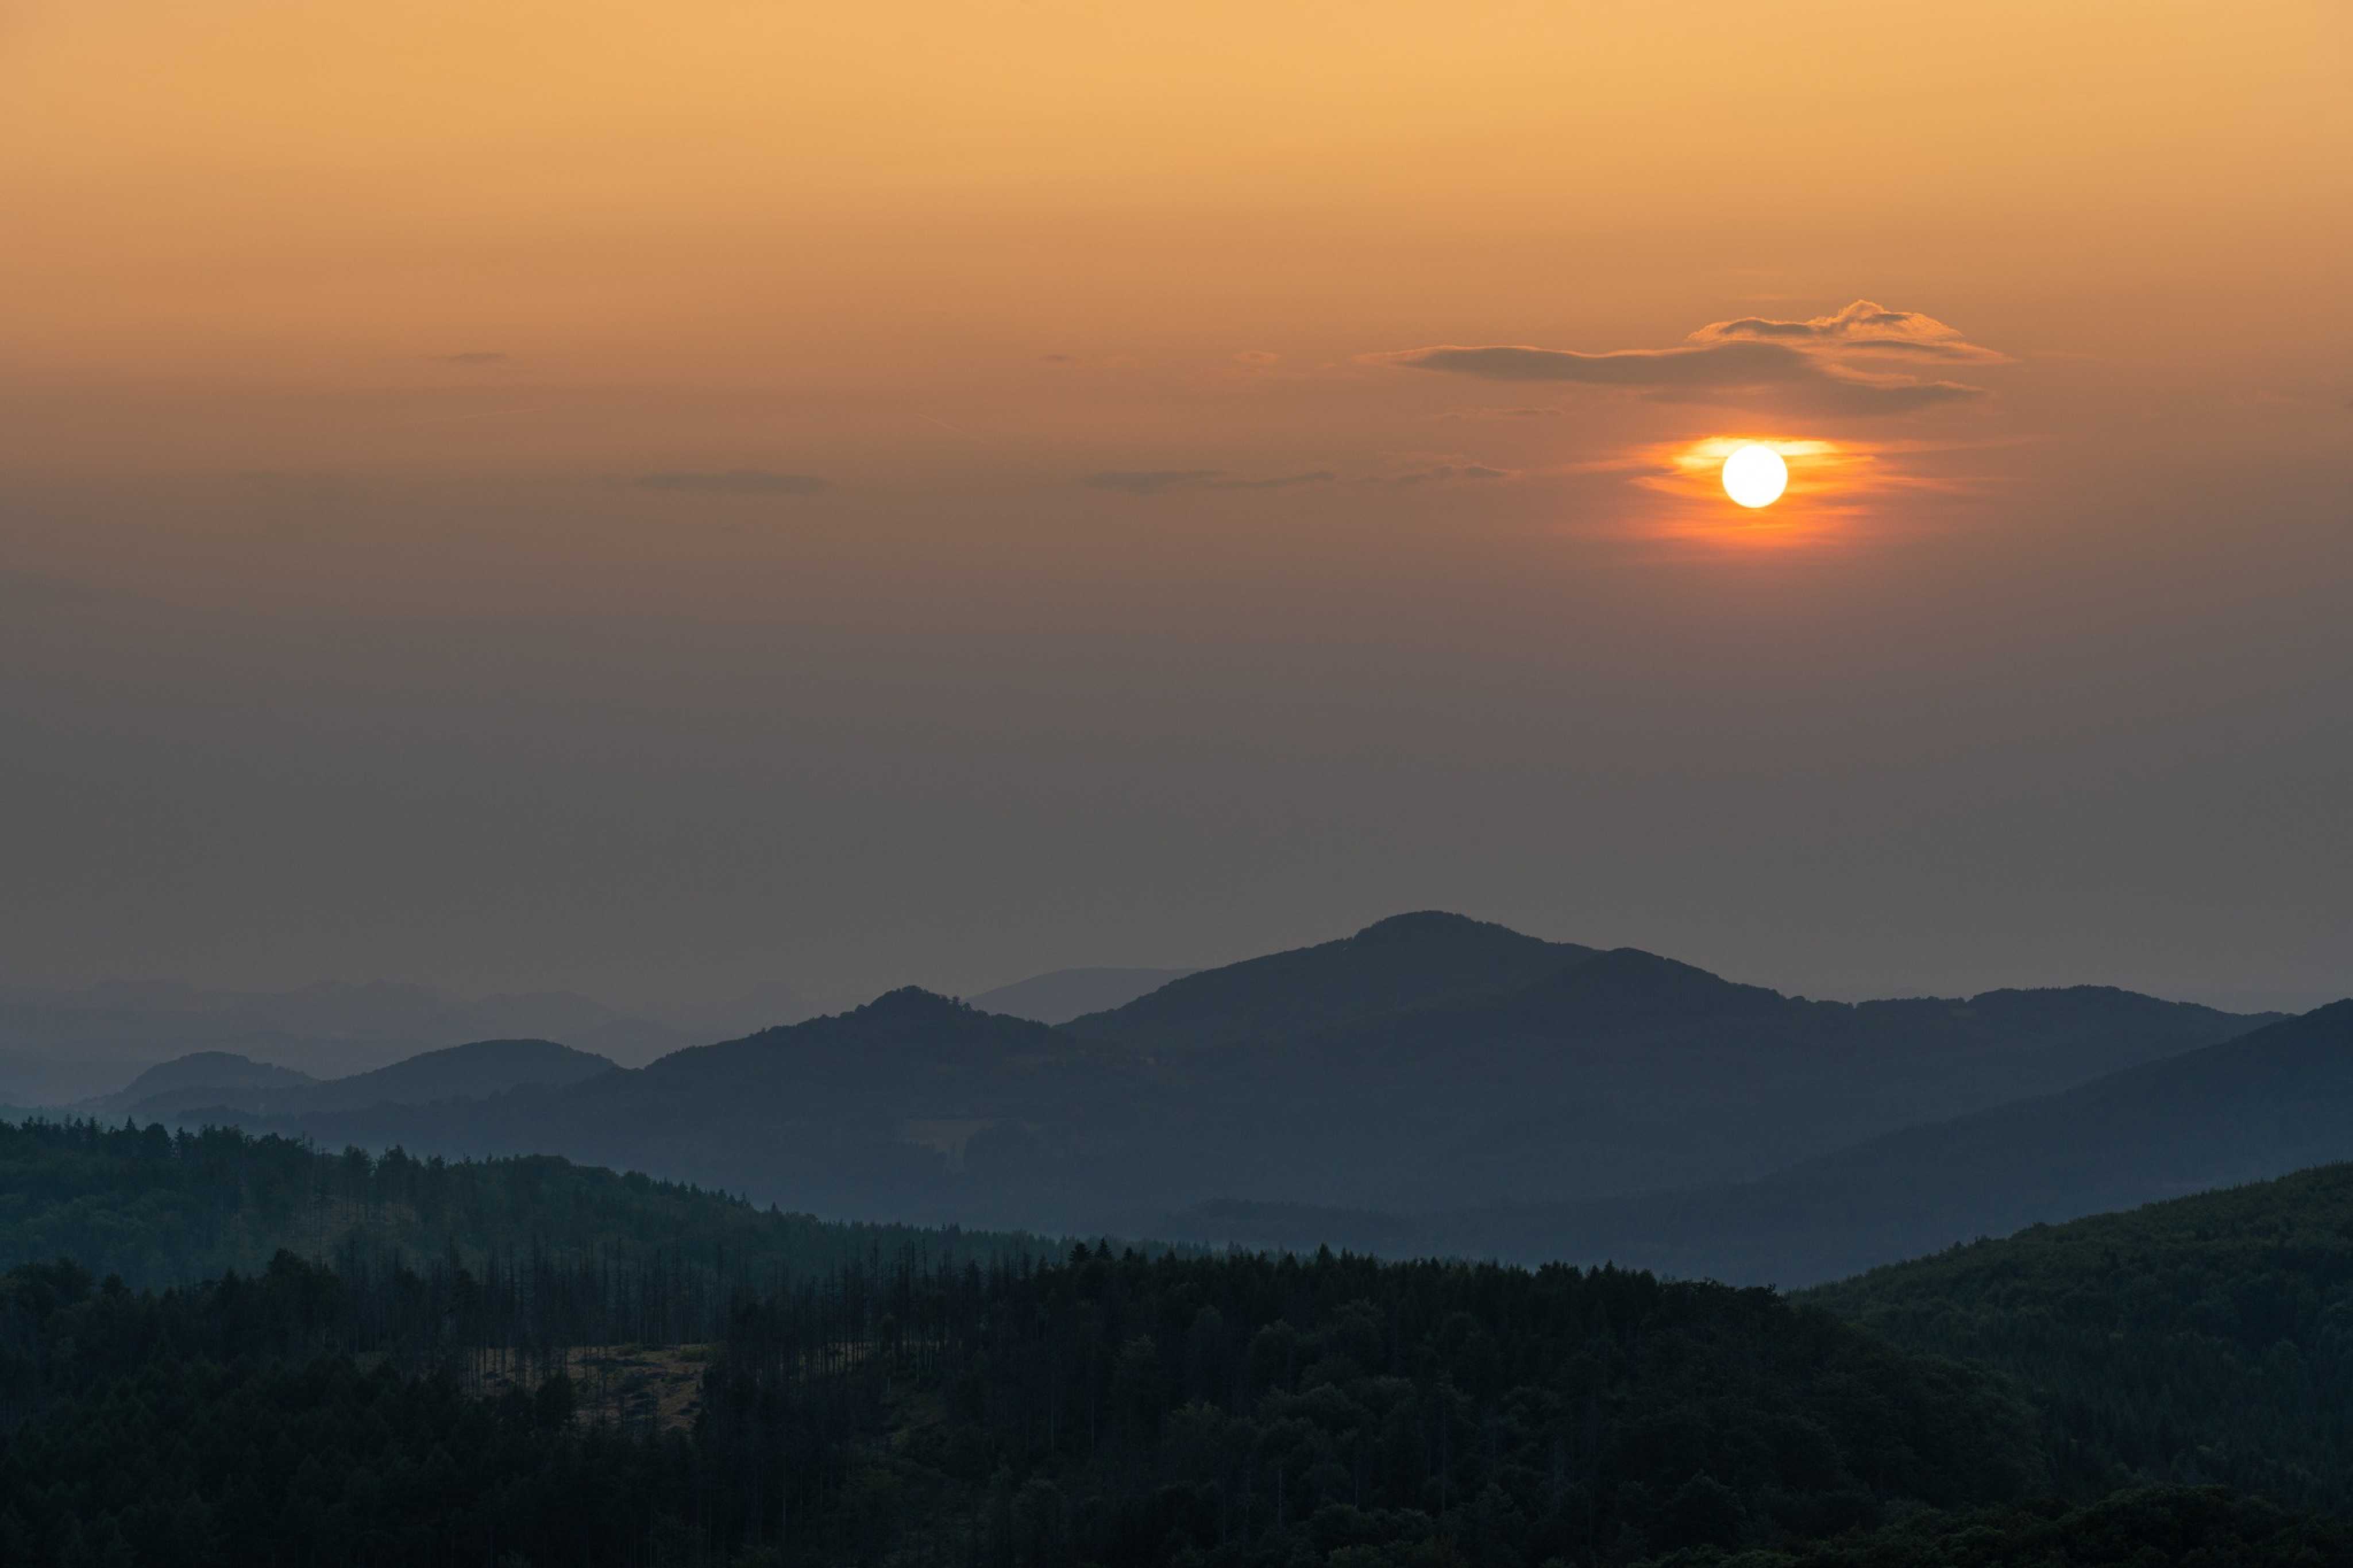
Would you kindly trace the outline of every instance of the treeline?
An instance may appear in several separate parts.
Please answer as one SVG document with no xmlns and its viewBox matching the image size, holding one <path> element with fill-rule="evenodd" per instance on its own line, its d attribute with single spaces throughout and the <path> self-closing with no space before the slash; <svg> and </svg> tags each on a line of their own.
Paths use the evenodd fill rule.
<svg viewBox="0 0 2353 1568">
<path fill-rule="evenodd" d="M 69 1256 L 100 1276 L 117 1275 L 134 1288 L 191 1283 L 233 1270 L 252 1274 L 283 1248 L 314 1260 L 347 1255 L 355 1237 L 370 1257 L 455 1258 L 472 1267 L 536 1247 L 546 1256 L 569 1259 L 669 1258 L 669 1267 L 702 1277 L 718 1300 L 736 1284 L 904 1255 L 983 1261 L 1057 1252 L 1060 1245 L 1025 1235 L 832 1222 L 757 1207 L 723 1193 L 538 1156 L 467 1161 L 412 1157 L 396 1148 L 376 1157 L 356 1148 L 332 1154 L 297 1140 L 219 1128 L 193 1131 L 37 1120 L 0 1125 L 0 1267 Z"/>
<path fill-rule="evenodd" d="M 2059 1479 L 2081 1495 L 2137 1479 L 2223 1483 L 2295 1504 L 2353 1516 L 2353 1165 L 2341 1165 L 1977 1243 L 1809 1292 L 1806 1298 L 1913 1349 L 1968 1358 L 2003 1370 L 2031 1392 L 2045 1420 L 2045 1444 Z"/>
</svg>

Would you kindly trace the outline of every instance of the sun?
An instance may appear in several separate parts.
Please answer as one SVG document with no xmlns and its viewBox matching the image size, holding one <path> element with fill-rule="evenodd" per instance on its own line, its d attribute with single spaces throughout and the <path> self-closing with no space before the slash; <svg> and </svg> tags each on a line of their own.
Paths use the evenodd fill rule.
<svg viewBox="0 0 2353 1568">
<path fill-rule="evenodd" d="M 1722 464 L 1722 481 L 1725 491 L 1736 503 L 1748 509 L 1760 509 L 1773 503 L 1783 495 L 1788 480 L 1788 468 L 1782 457 L 1769 447 L 1753 443 L 1740 447 L 1728 455 Z"/>
</svg>

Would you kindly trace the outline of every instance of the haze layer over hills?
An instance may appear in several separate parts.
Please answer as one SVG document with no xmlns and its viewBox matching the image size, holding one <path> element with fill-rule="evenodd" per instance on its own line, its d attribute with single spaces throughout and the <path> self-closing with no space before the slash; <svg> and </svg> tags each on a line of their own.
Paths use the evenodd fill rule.
<svg viewBox="0 0 2353 1568">
<path fill-rule="evenodd" d="M 90 1114 L 174 1119 L 237 1111 L 285 1115 L 476 1100 L 525 1087 L 569 1085 L 617 1069 L 608 1058 L 542 1039 L 480 1040 L 419 1054 L 382 1068 L 322 1082 L 299 1072 L 228 1053 L 198 1053 L 152 1068 L 121 1090 L 73 1108 Z"/>
<path fill-rule="evenodd" d="M 1180 968 L 1079 967 L 1054 971 L 964 998 L 977 1009 L 1050 1024 L 1060 1024 L 1087 1014 L 1115 1008 L 1197 971 Z"/>
<path fill-rule="evenodd" d="M 461 1154 L 548 1152 L 713 1185 L 826 1215 L 1312 1246 L 1324 1240 L 1396 1251 L 1599 1258 L 1649 1246 L 1669 1268 L 1791 1280 L 1821 1277 L 1794 1220 L 1752 1244 L 1701 1222 L 1732 1200 L 1655 1194 L 1739 1193 L 1762 1178 L 1803 1184 L 1807 1161 L 1870 1160 L 1869 1141 L 2072 1089 L 2205 1049 L 2273 1021 L 2097 987 L 1848 1004 L 1790 997 L 1639 951 L 1548 942 L 1458 916 L 1424 912 L 1383 921 L 1346 939 L 1185 976 L 1124 1005 L 1051 1028 L 908 988 L 849 1012 L 670 1054 L 642 1068 L 512 1079 L 510 1092 L 436 1105 L 361 1102 L 353 1085 L 227 1110 L 243 1124 L 343 1142 Z M 2106 1187 L 2077 1193 L 2062 1172 L 2025 1204 L 2001 1187 L 1842 1233 L 1841 1258 L 1874 1262 L 1900 1237 L 1929 1247 L 1982 1233 L 2000 1216 L 2059 1217 L 2176 1179 L 2162 1150 Z"/>
<path fill-rule="evenodd" d="M 1673 1274 L 1791 1286 L 1818 1282 L 1967 1240 L 2353 1159 L 2353 1000 L 2332 1005 L 2212 1047 L 2107 1075 L 2071 1089 L 1886 1135 L 1801 1162 L 1761 1179 L 1577 1204 L 1501 1204 L 1419 1216 L 1229 1201 L 1164 1217 L 1156 1234 L 1263 1247 L 1323 1242 L 1398 1257 L 1438 1251 L 1525 1260 L 1606 1259 Z"/>
<path fill-rule="evenodd" d="M 425 1051 L 490 1038 L 544 1037 L 622 1060 L 639 1061 L 693 1042 L 698 1036 L 670 1025 L 630 1016 L 567 992 L 459 999 L 421 985 L 322 984 L 280 993 L 210 990 L 170 982 L 112 983 L 81 988 L 0 986 L 0 1100 L 21 1104 L 65 1104 L 114 1092 L 141 1069 L 198 1052 L 224 1052 L 324 1079 L 372 1069 Z M 771 1020 L 790 1015 L 770 1011 L 751 1015 Z"/>
</svg>

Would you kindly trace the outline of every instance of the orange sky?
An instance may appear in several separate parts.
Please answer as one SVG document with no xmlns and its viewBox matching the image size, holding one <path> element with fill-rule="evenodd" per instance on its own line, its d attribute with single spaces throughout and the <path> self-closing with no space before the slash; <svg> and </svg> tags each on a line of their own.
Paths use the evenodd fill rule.
<svg viewBox="0 0 2353 1568">
<path fill-rule="evenodd" d="M 624 619 L 811 638 L 802 657 L 839 672 L 887 667 L 871 638 L 943 637 L 1158 640 L 1173 729 L 1114 740 L 1120 690 L 1073 697 L 1057 655 L 1008 656 L 978 704 L 1009 733 L 1070 714 L 1055 777 L 1098 777 L 1103 843 L 1212 834 L 1259 846 L 1342 783 L 1206 772 L 1183 802 L 1144 799 L 1117 763 L 1153 744 L 1251 750 L 1313 710 L 1334 761 L 1428 719 L 1394 680 L 1356 687 L 1304 650 L 1361 645 L 1501 702 L 1468 762 L 1504 770 L 1568 767 L 1578 743 L 1518 755 L 1531 716 L 1601 665 L 1734 747 L 1714 702 L 1805 691 L 1841 720 L 1799 825 L 1820 919 L 1786 942 L 1639 888 L 1662 862 L 1537 876 L 1513 854 L 1426 829 L 1395 879 L 1303 859 L 1290 881 L 1209 866 L 1192 912 L 1002 920 L 984 889 L 1021 874 L 989 862 L 918 931 L 888 902 L 847 921 L 800 911 L 708 962 L 713 984 L 799 960 L 856 975 L 981 984 L 1059 962 L 1190 963 L 1429 900 L 1824 985 L 1995 981 L 2032 969 L 2048 947 L 1947 930 L 1951 965 L 1837 957 L 1865 886 L 1898 897 L 1903 864 L 1832 872 L 1841 823 L 1887 802 L 1867 736 L 1914 722 L 1932 686 L 1991 777 L 2161 691 L 2202 690 L 2214 728 L 2182 752 L 2221 756 L 2227 713 L 2350 670 L 2339 629 L 2353 422 L 2353 12 L 2331 0 L 2050 5 L 1572 3 L 815 4 L 765 0 L 0 0 L 0 570 L 26 604 L 136 604 L 220 633 L 64 623 L 19 653 L 11 713 L 58 728 L 58 768 L 19 803 L 127 764 L 73 738 L 146 734 L 152 758 L 179 755 L 165 713 L 338 711 L 374 745 L 399 732 L 431 752 L 436 702 L 390 650 L 329 696 L 261 695 L 303 616 L 361 617 L 389 629 L 537 616 L 593 644 Z M 330 969 L 584 984 L 628 952 L 649 994 L 690 972 L 625 920 L 575 925 L 507 963 L 379 928 L 285 946 L 262 908 L 200 931 L 190 888 L 118 889 L 157 912 L 136 937 L 59 854 L 70 910 L 8 931 L 33 967 L 297 979 Z M 2277 807 L 2200 907 L 2279 905 L 2263 938 L 2189 981 L 2306 994 L 2325 963 L 2277 954 L 2278 931 L 2324 925 L 2307 807 Z M 1862 300 L 1950 331 L 1924 350 L 1749 339 L 1702 375 L 1711 323 L 1824 320 Z M 163 802 L 193 860 L 291 888 L 319 858 L 232 809 Z M 1736 436 L 1812 452 L 1771 512 L 1738 516 L 1679 455 Z M 931 710 L 890 683 L 794 707 L 748 688 L 705 712 L 715 726 Z M 1657 769 L 1686 808 L 1710 811 L 1711 753 L 1633 735 L 1595 801 Z M 578 651 L 516 668 L 541 710 L 596 707 L 619 677 Z M 1198 854 L 1180 850 L 1072 877 L 1061 895 L 1091 909 Z M 2086 869 L 2063 924 L 2150 905 L 2154 884 Z M 461 802 L 409 805 L 404 844 L 488 832 Z M 1011 766 L 955 797 L 959 834 L 1036 782 Z M 1780 864 L 1707 889 L 1710 908 L 1753 909 L 1793 874 Z M 510 878 L 520 910 L 577 907 L 538 860 Z M 2275 762 L 2287 797 L 2338 764 L 2327 748 Z M 706 648 L 674 672 L 693 691 L 735 690 Z M 1923 850 L 1912 897 L 1976 874 Z M 1369 811 L 1460 811 L 1435 784 Z M 2126 965 L 2140 927 L 2064 963 Z M 1550 351 L 1545 359 L 1430 360 L 1444 347 Z M 2115 856 L 2146 865 L 2180 802 Z M 1957 898 L 1956 922 L 1996 921 L 1991 887 Z M 1873 407 L 1856 386 L 1961 389 Z M 1051 826 L 1018 833 L 1028 868 L 1051 861 Z M 779 879 L 807 871 L 806 847 L 772 849 Z M 809 760 L 839 784 L 881 763 Z M 2023 805 L 2028 840 L 2067 837 Z M 913 784 L 894 811 L 946 810 Z M 2166 940 L 2211 952 L 2195 921 Z"/>
</svg>

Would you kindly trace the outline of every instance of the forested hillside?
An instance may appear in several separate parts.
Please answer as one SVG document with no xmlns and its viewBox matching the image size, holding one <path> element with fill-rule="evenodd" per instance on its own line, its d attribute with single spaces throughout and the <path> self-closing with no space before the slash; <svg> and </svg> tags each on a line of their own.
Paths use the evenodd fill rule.
<svg viewBox="0 0 2353 1568">
<path fill-rule="evenodd" d="M 2053 1464 L 2079 1489 L 2134 1477 L 2221 1482 L 2353 1515 L 2353 1165 L 2337 1164 L 2274 1181 L 2021 1232 L 1814 1289 L 1806 1298 L 1909 1347 L 1984 1362 L 2018 1378 L 2046 1413 Z"/>
<path fill-rule="evenodd" d="M 454 1256 L 479 1268 L 491 1257 L 598 1258 L 641 1265 L 659 1255 L 674 1268 L 749 1281 L 904 1254 L 988 1260 L 1052 1250 L 1052 1245 L 1027 1236 L 886 1225 L 840 1224 L 758 1207 L 723 1194 L 541 1156 L 471 1162 L 354 1151 L 332 1155 L 292 1140 L 220 1129 L 192 1132 L 34 1121 L 0 1124 L 0 1267 L 69 1256 L 97 1275 L 118 1275 L 133 1286 L 168 1286 L 262 1267 L 281 1248 L 312 1258 L 348 1253 L 437 1260 Z"/>
<path fill-rule="evenodd" d="M 2348 1559 L 2346 1319 L 2353 1312 L 2353 1172 L 2343 1168 L 1963 1249 L 1801 1298 L 1620 1270 L 1078 1248 L 1056 1257 L 1028 1238 L 817 1224 L 713 1194 L 540 1159 L 466 1163 L 320 1153 L 283 1141 L 82 1125 L 0 1129 L 7 1246 L 89 1258 L 18 1263 L 0 1284 L 0 1558 L 12 1563 L 774 1564 L 1432 1568 L 1732 1564 L 1746 1568 L 2306 1568 Z M 684 1405 L 608 1397 L 604 1370 L 658 1346 L 701 1382 Z M 275 1233 L 308 1248 L 156 1293 L 109 1278 L 114 1258 L 166 1279 L 209 1253 L 252 1253 Z"/>
<path fill-rule="evenodd" d="M 70 1266 L 25 1266 L 0 1290 L 0 1373 L 15 1426 L 0 1453 L 0 1540 L 13 1561 L 222 1561 L 687 1563 L 765 1550 L 771 1562 L 1285 1563 L 1300 1560 L 1625 1563 L 1677 1547 L 1797 1541 L 1874 1523 L 1891 1506 L 1979 1504 L 2025 1495 L 2042 1480 L 2030 1414 L 1979 1374 L 1905 1352 L 1763 1292 L 1662 1284 L 1647 1276 L 1287 1258 L 1154 1259 L 1095 1249 L 1061 1265 L 853 1265 L 739 1295 L 691 1428 L 661 1433 L 606 1424 L 558 1373 L 483 1404 L 468 1399 L 487 1342 L 543 1368 L 561 1364 L 554 1315 L 472 1311 L 463 1272 L 344 1278 L 282 1256 L 259 1276 L 152 1298 L 102 1286 Z M 577 1332 L 608 1336 L 615 1322 L 581 1320 Z"/>
</svg>

